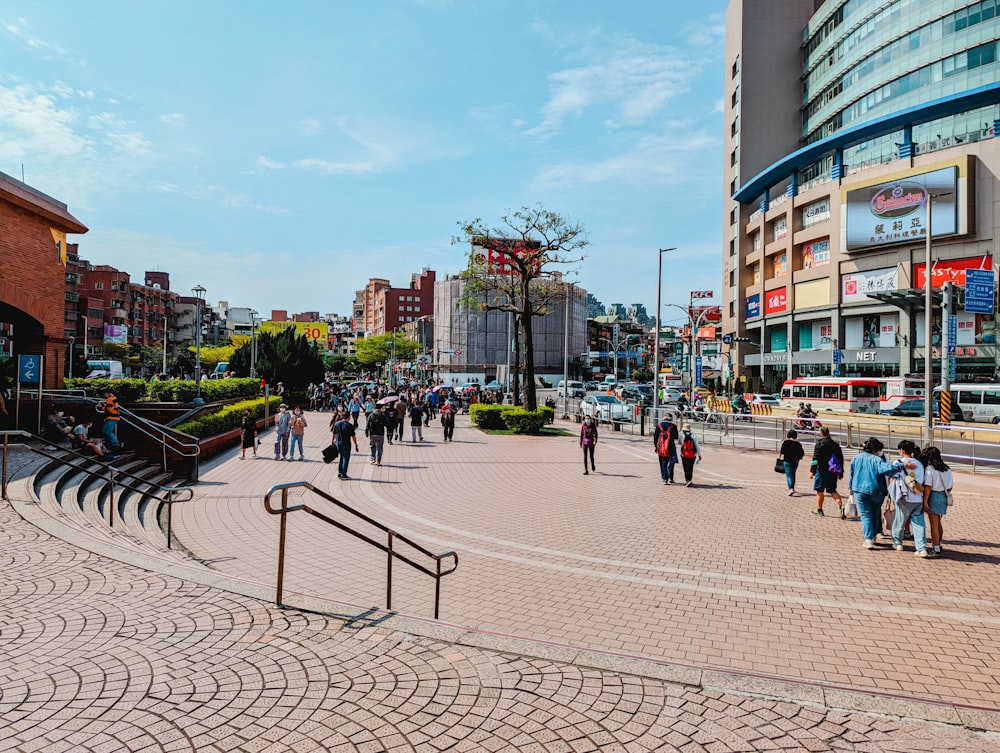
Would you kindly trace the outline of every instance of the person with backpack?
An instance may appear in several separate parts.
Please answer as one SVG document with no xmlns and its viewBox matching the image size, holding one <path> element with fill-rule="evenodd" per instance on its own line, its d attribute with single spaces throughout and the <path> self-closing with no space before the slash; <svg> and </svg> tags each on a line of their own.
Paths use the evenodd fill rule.
<svg viewBox="0 0 1000 753">
<path fill-rule="evenodd" d="M 580 440 L 580 445 L 583 449 L 584 469 L 584 476 L 589 474 L 587 462 L 589 454 L 590 465 L 590 469 L 596 471 L 594 460 L 594 454 L 595 448 L 598 438 L 598 431 L 597 426 L 594 420 L 591 416 L 585 416 L 581 427 Z"/>
<path fill-rule="evenodd" d="M 453 401 L 449 400 L 440 407 L 440 421 L 443 429 L 445 442 L 453 441 L 455 425 L 455 418 L 457 413 L 457 409 Z"/>
<path fill-rule="evenodd" d="M 674 483 L 674 470 L 677 460 L 677 454 L 676 443 L 679 437 L 677 428 L 668 415 L 664 420 L 659 422 L 654 429 L 653 442 L 659 461 L 661 478 L 664 485 Z"/>
<path fill-rule="evenodd" d="M 804 450 L 801 444 L 797 439 L 797 433 L 795 429 L 790 429 L 787 433 L 786 438 L 783 442 L 779 451 L 779 457 L 783 463 L 784 470 L 788 489 L 788 497 L 795 496 L 796 471 L 799 463 L 804 457 Z"/>
<path fill-rule="evenodd" d="M 347 474 L 351 453 L 351 443 L 353 442 L 354 450 L 359 450 L 356 434 L 352 421 L 348 412 L 344 409 L 338 413 L 332 426 L 332 442 L 337 448 L 339 452 L 338 478 L 345 480 L 349 478 Z"/>
<path fill-rule="evenodd" d="M 837 483 L 843 477 L 844 469 L 844 458 L 842 448 L 830 435 L 829 427 L 820 427 L 819 432 L 819 438 L 814 447 L 814 452 L 810 467 L 810 476 L 813 480 L 813 488 L 817 495 L 817 507 L 812 513 L 819 516 L 824 516 L 823 506 L 825 494 L 829 493 L 838 504 L 843 517 L 843 500 L 837 489 Z"/>
<path fill-rule="evenodd" d="M 388 422 L 381 405 L 375 406 L 366 422 L 365 433 L 369 439 L 371 455 L 371 464 L 377 466 L 381 466 L 386 434 L 388 427 Z"/>
<path fill-rule="evenodd" d="M 680 445 L 680 456 L 684 472 L 685 481 L 687 487 L 693 486 L 693 475 L 694 465 L 701 460 L 700 446 L 695 436 L 689 423 L 685 423 L 682 428 L 683 436 Z"/>
</svg>

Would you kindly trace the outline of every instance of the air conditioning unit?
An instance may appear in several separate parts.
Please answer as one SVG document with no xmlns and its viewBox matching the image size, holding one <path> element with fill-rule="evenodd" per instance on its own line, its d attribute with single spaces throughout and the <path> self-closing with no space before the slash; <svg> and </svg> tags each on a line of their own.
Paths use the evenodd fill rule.
<svg viewBox="0 0 1000 753">
<path fill-rule="evenodd" d="M 7 341 L 7 338 L 5 337 L 0 337 L 0 346 L 6 345 Z"/>
</svg>

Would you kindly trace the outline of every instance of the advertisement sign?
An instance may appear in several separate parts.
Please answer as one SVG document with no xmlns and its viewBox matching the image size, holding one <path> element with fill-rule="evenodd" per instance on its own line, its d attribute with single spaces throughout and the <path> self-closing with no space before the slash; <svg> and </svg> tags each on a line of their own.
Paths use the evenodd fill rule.
<svg viewBox="0 0 1000 753">
<path fill-rule="evenodd" d="M 541 245 L 537 242 L 526 242 L 522 240 L 512 239 L 479 237 L 473 240 L 473 259 L 478 270 L 487 274 L 496 275 L 505 275 L 514 274 L 518 268 L 514 262 L 515 258 L 525 261 L 527 265 L 537 271 L 542 262 L 542 256 Z"/>
<path fill-rule="evenodd" d="M 104 332 L 103 340 L 105 344 L 127 344 L 128 330 L 127 326 L 122 325 L 104 324 L 103 330 Z"/>
<path fill-rule="evenodd" d="M 935 262 L 932 268 L 931 283 L 932 287 L 940 287 L 946 282 L 952 282 L 958 284 L 966 284 L 966 270 L 991 270 L 993 261 L 990 255 L 985 256 Z M 925 287 L 925 275 L 926 263 L 914 264 L 914 288 L 921 288 Z"/>
<path fill-rule="evenodd" d="M 787 288 L 782 287 L 778 289 L 770 291 L 766 294 L 765 314 L 769 315 L 784 312 L 787 307 Z"/>
<path fill-rule="evenodd" d="M 782 277 L 787 276 L 788 272 L 787 258 L 787 254 L 783 252 L 774 256 L 773 259 L 773 277 Z"/>
<path fill-rule="evenodd" d="M 841 302 L 845 303 L 872 300 L 867 295 L 872 293 L 898 289 L 898 267 L 892 267 L 862 272 L 847 273 L 842 276 L 842 287 Z"/>
<path fill-rule="evenodd" d="M 718 306 L 690 306 L 688 310 L 689 315 L 694 322 L 717 322 L 721 321 L 721 308 Z"/>
<path fill-rule="evenodd" d="M 829 220 L 831 215 L 829 196 L 807 205 L 802 210 L 802 227 L 807 228 L 813 225 Z"/>
<path fill-rule="evenodd" d="M 760 301 L 760 294 L 755 294 L 748 297 L 746 301 L 746 319 L 759 318 L 761 314 Z"/>
<path fill-rule="evenodd" d="M 848 251 L 875 246 L 926 240 L 928 195 L 932 193 L 932 230 L 933 238 L 957 233 L 958 191 L 958 166 L 950 166 L 935 171 L 915 174 L 902 178 L 846 192 L 846 234 Z"/>
<path fill-rule="evenodd" d="M 274 335 L 286 329 L 294 328 L 296 335 L 303 335 L 310 341 L 325 345 L 328 339 L 328 332 L 329 326 L 327 322 L 290 322 L 266 321 L 259 325 L 259 332 Z"/>
<path fill-rule="evenodd" d="M 701 340 L 714 340 L 716 335 L 716 327 L 699 327 L 697 330 L 697 338 Z"/>
<path fill-rule="evenodd" d="M 830 264 L 830 255 L 831 255 L 829 238 L 825 238 L 802 245 L 802 268 L 806 269 Z"/>
<path fill-rule="evenodd" d="M 773 222 L 773 240 L 776 241 L 786 237 L 788 230 L 787 219 L 784 215 Z"/>
<path fill-rule="evenodd" d="M 690 295 L 691 300 L 696 299 L 712 298 L 714 294 L 710 289 L 706 291 L 692 291 Z"/>
</svg>

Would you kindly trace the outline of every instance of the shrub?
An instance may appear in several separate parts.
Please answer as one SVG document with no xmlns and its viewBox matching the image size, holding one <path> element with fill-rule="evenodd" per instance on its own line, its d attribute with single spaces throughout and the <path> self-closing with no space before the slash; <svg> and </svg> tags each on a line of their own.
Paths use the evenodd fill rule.
<svg viewBox="0 0 1000 753">
<path fill-rule="evenodd" d="M 486 430 L 494 430 L 507 428 L 502 415 L 516 409 L 512 406 L 487 404 L 476 403 L 470 407 L 470 419 L 472 423 L 481 429 Z"/>
<path fill-rule="evenodd" d="M 534 411 L 529 411 L 519 407 L 502 413 L 502 418 L 507 428 L 518 434 L 539 434 L 549 415 L 553 413 L 552 409 L 543 407 Z"/>
<path fill-rule="evenodd" d="M 253 400 L 242 401 L 224 406 L 210 414 L 200 416 L 193 420 L 184 423 L 176 427 L 177 431 L 201 438 L 219 435 L 240 427 L 243 411 L 249 407 L 252 416 L 256 419 L 262 418 L 264 414 L 264 398 L 258 398 Z M 271 397 L 269 401 L 269 414 L 273 416 L 281 402 L 281 398 Z"/>
<path fill-rule="evenodd" d="M 120 380 L 100 379 L 66 379 L 65 384 L 68 389 L 83 389 L 88 397 L 101 399 L 104 389 L 111 389 L 118 398 L 122 404 L 138 402 L 146 397 L 147 382 L 142 379 L 124 379 Z"/>
</svg>

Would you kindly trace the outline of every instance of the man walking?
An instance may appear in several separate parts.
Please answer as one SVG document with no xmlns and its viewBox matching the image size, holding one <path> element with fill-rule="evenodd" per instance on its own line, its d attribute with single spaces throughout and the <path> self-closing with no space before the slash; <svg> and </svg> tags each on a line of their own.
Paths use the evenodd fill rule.
<svg viewBox="0 0 1000 753">
<path fill-rule="evenodd" d="M 370 464 L 377 466 L 381 466 L 386 432 L 389 427 L 387 419 L 383 412 L 383 406 L 377 404 L 366 422 L 365 433 L 369 440 L 370 445 L 371 459 Z"/>
<path fill-rule="evenodd" d="M 410 419 L 412 442 L 423 441 L 422 428 L 424 413 L 420 403 L 415 401 L 409 410 L 409 417 Z"/>
<path fill-rule="evenodd" d="M 677 428 L 668 415 L 664 420 L 659 422 L 654 430 L 653 443 L 658 456 L 662 481 L 664 485 L 674 483 L 674 470 L 677 460 L 676 443 L 679 437 Z"/>
<path fill-rule="evenodd" d="M 359 450 L 355 429 L 348 413 L 345 411 L 333 425 L 333 432 L 332 443 L 336 445 L 339 451 L 338 478 L 345 480 L 349 478 L 347 474 L 351 453 L 351 443 L 353 442 L 354 450 Z"/>
<path fill-rule="evenodd" d="M 285 459 L 288 453 L 290 433 L 291 416 L 287 409 L 287 405 L 283 403 L 279 407 L 279 412 L 275 420 L 276 435 L 274 447 L 274 460 Z"/>
<path fill-rule="evenodd" d="M 121 445 L 117 436 L 117 429 L 120 418 L 120 409 L 117 397 L 110 389 L 105 389 L 103 392 L 104 401 L 97 406 L 97 410 L 104 413 L 103 433 L 112 453 L 116 453 L 120 449 Z"/>
</svg>

